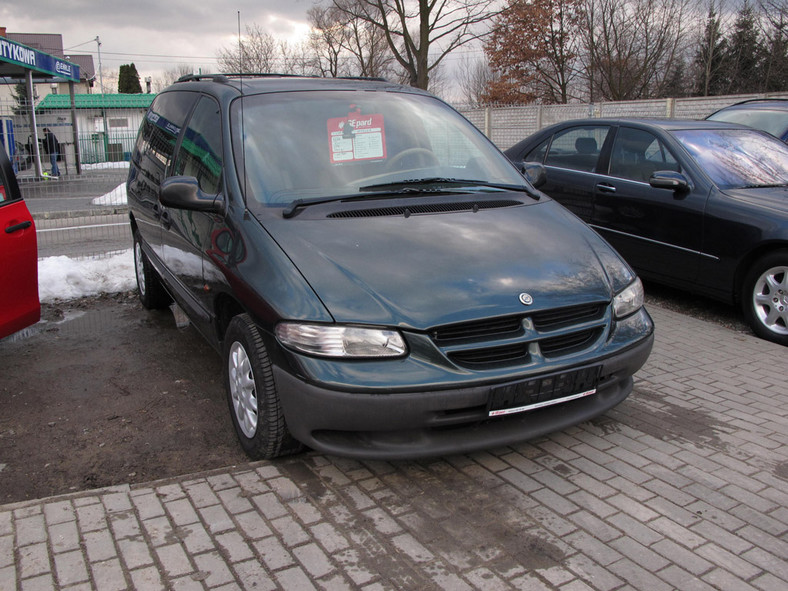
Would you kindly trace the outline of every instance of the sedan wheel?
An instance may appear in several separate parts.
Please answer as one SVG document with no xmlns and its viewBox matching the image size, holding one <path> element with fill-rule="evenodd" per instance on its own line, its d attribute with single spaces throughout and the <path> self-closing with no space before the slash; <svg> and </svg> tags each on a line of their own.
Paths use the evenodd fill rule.
<svg viewBox="0 0 788 591">
<path fill-rule="evenodd" d="M 745 284 L 744 304 L 744 312 L 755 333 L 762 338 L 788 346 L 788 251 L 777 251 L 766 256 L 758 261 L 751 271 Z"/>
</svg>

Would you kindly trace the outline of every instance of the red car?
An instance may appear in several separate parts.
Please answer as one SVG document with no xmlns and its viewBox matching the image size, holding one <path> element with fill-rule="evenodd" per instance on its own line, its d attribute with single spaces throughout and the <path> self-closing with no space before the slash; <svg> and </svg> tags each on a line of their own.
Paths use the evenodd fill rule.
<svg viewBox="0 0 788 591">
<path fill-rule="evenodd" d="M 0 145 L 0 339 L 37 322 L 40 317 L 40 306 L 38 294 L 37 256 L 37 245 L 34 221 L 22 198 L 11 164 L 3 146 Z"/>
</svg>

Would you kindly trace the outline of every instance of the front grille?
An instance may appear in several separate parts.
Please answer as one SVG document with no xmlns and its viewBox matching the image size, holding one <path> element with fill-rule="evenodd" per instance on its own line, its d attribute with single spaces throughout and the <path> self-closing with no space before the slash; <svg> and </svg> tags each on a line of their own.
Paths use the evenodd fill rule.
<svg viewBox="0 0 788 591">
<path fill-rule="evenodd" d="M 460 351 L 449 354 L 450 359 L 459 365 L 471 367 L 475 366 L 496 367 L 503 365 L 523 364 L 527 362 L 529 358 L 527 344 L 515 344 L 517 345 L 476 349 L 469 351 Z"/>
<path fill-rule="evenodd" d="M 447 326 L 435 330 L 433 334 L 434 339 L 437 343 L 462 340 L 501 338 L 507 336 L 515 336 L 522 333 L 522 316 L 517 316 L 509 317 L 486 319 L 482 321 Z"/>
<path fill-rule="evenodd" d="M 593 346 L 604 333 L 609 322 L 607 303 L 599 302 L 576 306 L 483 320 L 442 326 L 432 330 L 430 334 L 433 341 L 455 365 L 477 370 L 529 364 L 538 352 L 544 357 L 552 360 L 580 352 Z M 539 346 L 532 352 L 532 343 Z"/>
<path fill-rule="evenodd" d="M 601 333 L 601 329 L 595 329 L 587 330 L 568 334 L 557 337 L 545 339 L 539 342 L 542 354 L 548 357 L 554 357 L 580 350 L 595 341 Z"/>
<path fill-rule="evenodd" d="M 550 330 L 562 326 L 574 324 L 599 318 L 605 313 L 605 304 L 595 303 L 590 304 L 553 310 L 548 310 L 539 312 L 531 316 L 535 328 L 540 331 Z"/>
</svg>

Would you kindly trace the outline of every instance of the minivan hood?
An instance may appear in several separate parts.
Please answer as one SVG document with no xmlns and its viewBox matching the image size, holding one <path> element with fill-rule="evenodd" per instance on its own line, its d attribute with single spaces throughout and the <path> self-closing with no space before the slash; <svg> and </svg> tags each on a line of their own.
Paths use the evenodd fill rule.
<svg viewBox="0 0 788 591">
<path fill-rule="evenodd" d="M 424 215 L 339 218 L 297 216 L 291 219 L 267 219 L 262 223 L 291 259 L 337 322 L 382 325 L 418 329 L 498 315 L 522 312 L 526 309 L 518 297 L 525 292 L 533 298 L 532 311 L 611 299 L 612 293 L 609 280 L 593 248 L 608 248 L 592 236 L 592 230 L 550 199 L 535 204 L 467 212 Z"/>
</svg>

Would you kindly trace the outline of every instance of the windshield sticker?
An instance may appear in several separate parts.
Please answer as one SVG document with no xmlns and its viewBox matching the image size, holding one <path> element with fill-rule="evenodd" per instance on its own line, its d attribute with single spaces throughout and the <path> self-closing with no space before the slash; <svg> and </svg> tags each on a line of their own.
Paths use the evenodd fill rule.
<svg viewBox="0 0 788 591">
<path fill-rule="evenodd" d="M 357 108 L 345 117 L 330 118 L 327 123 L 329 139 L 330 159 L 332 164 L 365 160 L 380 159 L 386 159 L 386 153 L 384 121 L 382 114 L 361 115 L 361 108 Z M 356 105 L 351 105 L 352 110 Z"/>
</svg>

